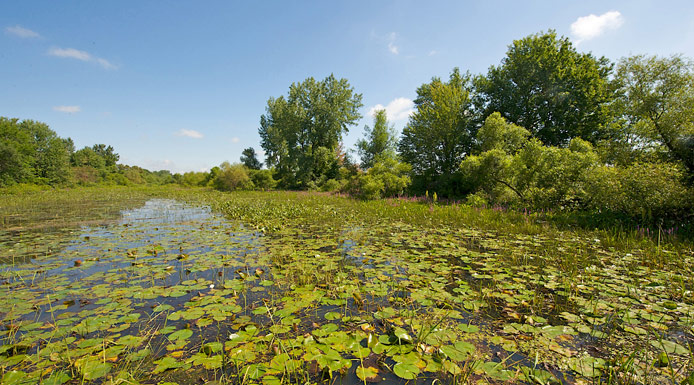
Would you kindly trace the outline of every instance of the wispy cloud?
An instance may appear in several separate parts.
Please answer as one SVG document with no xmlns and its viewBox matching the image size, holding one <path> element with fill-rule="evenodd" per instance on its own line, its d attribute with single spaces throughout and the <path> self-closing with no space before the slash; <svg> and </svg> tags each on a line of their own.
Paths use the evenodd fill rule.
<svg viewBox="0 0 694 385">
<path fill-rule="evenodd" d="M 399 121 L 408 118 L 414 111 L 414 104 L 412 100 L 402 97 L 393 100 L 385 106 L 378 104 L 374 106 L 370 109 L 368 115 L 373 116 L 377 110 L 385 109 L 388 120 L 393 121 Z"/>
<path fill-rule="evenodd" d="M 236 143 L 240 142 L 240 138 L 236 137 L 232 137 L 231 139 L 232 143 Z"/>
<path fill-rule="evenodd" d="M 428 54 L 428 56 L 433 56 L 438 54 L 439 52 L 436 50 L 431 50 Z"/>
<path fill-rule="evenodd" d="M 187 137 L 197 139 L 203 138 L 204 135 L 196 130 L 181 129 L 175 134 L 178 136 Z"/>
<path fill-rule="evenodd" d="M 74 114 L 72 113 L 77 113 L 81 111 L 81 107 L 76 105 L 74 106 L 55 106 L 54 105 L 53 110 L 59 112 Z"/>
<path fill-rule="evenodd" d="M 395 46 L 395 41 L 397 37 L 397 35 L 395 32 L 391 32 L 389 36 L 388 37 L 388 50 L 393 54 L 398 55 L 399 53 L 399 48 L 396 44 Z"/>
<path fill-rule="evenodd" d="M 620 12 L 616 11 L 610 11 L 600 15 L 591 14 L 587 16 L 579 17 L 575 22 L 571 24 L 571 32 L 576 39 L 576 44 L 592 39 L 601 35 L 608 30 L 613 30 L 617 29 L 623 25 L 624 19 Z"/>
<path fill-rule="evenodd" d="M 101 65 L 104 69 L 111 70 L 117 69 L 118 67 L 107 60 L 102 58 L 96 57 L 85 51 L 78 50 L 73 48 L 64 48 L 54 47 L 48 50 L 48 55 L 64 58 L 69 58 L 87 62 L 93 62 Z"/>
<path fill-rule="evenodd" d="M 5 27 L 5 32 L 22 38 L 40 38 L 41 36 L 40 34 L 32 30 L 16 25 L 16 26 Z"/>
</svg>

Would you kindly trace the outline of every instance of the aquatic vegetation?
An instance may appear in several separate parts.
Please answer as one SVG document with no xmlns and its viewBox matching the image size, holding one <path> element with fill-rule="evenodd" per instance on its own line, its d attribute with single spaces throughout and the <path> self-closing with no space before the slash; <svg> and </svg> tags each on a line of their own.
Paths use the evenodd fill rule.
<svg viewBox="0 0 694 385">
<path fill-rule="evenodd" d="M 498 212 L 404 201 L 363 202 L 324 194 L 283 192 L 226 194 L 204 190 L 155 190 L 129 193 L 138 200 L 114 199 L 128 190 L 112 191 L 111 207 L 120 206 L 119 216 L 97 224 L 84 220 L 55 236 L 44 230 L 34 237 L 22 237 L 0 253 L 0 360 L 2 384 L 62 383 L 196 383 L 208 381 L 243 384 L 332 383 L 566 383 L 681 383 L 694 371 L 694 268 L 692 251 L 686 247 L 629 242 L 618 245 L 598 238 L 600 233 L 564 232 Z M 53 202 L 79 195 L 85 203 L 99 196 L 97 191 L 59 192 Z M 28 253 L 38 242 L 53 250 L 49 253 Z"/>
</svg>

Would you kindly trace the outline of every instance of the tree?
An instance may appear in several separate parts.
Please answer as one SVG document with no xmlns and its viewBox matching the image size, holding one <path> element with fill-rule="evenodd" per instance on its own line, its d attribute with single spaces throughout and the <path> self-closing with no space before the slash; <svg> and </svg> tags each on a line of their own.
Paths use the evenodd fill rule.
<svg viewBox="0 0 694 385">
<path fill-rule="evenodd" d="M 88 166 L 102 172 L 105 171 L 106 163 L 105 159 L 92 148 L 88 147 L 85 147 L 73 153 L 71 159 L 71 164 L 76 167 Z"/>
<path fill-rule="evenodd" d="M 112 168 L 116 167 L 116 163 L 119 159 L 119 154 L 115 153 L 114 149 L 111 145 L 107 146 L 104 144 L 95 144 L 92 148 L 96 153 L 104 159 L 105 165 L 108 168 Z"/>
<path fill-rule="evenodd" d="M 70 175 L 68 142 L 62 139 L 44 123 L 27 120 L 22 121 L 0 117 L 0 153 L 0 157 L 13 159 L 0 167 L 0 182 L 5 183 L 37 183 L 58 184 L 67 181 Z"/>
<path fill-rule="evenodd" d="M 476 117 L 471 98 L 472 87 L 470 74 L 462 75 L 456 67 L 451 74 L 448 82 L 443 82 L 438 78 L 433 78 L 431 82 L 420 86 L 417 91 L 418 97 L 414 100 L 416 109 L 403 131 L 402 136 L 398 146 L 402 160 L 410 164 L 415 175 L 423 176 L 428 182 L 440 176 L 449 176 L 457 172 L 460 163 L 464 156 L 471 153 L 477 128 Z"/>
<path fill-rule="evenodd" d="M 262 163 L 258 159 L 255 151 L 253 147 L 250 147 L 243 150 L 242 155 L 240 159 L 243 164 L 249 169 L 254 170 L 258 170 L 262 167 Z"/>
<path fill-rule="evenodd" d="M 269 98 L 265 114 L 261 116 L 259 132 L 262 146 L 266 153 L 266 165 L 270 168 L 274 167 L 281 184 L 286 187 L 308 188 L 309 183 L 332 177 L 338 173 L 338 147 L 343 134 L 361 117 L 357 110 L 362 106 L 360 94 L 356 94 L 346 79 L 337 79 L 332 74 L 320 82 L 313 78 L 309 78 L 300 83 L 293 83 L 290 87 L 287 97 Z"/>
<path fill-rule="evenodd" d="M 474 83 L 481 96 L 477 101 L 484 110 L 485 117 L 496 111 L 509 121 L 525 128 L 546 145 L 553 146 L 566 146 L 572 138 L 579 137 L 594 143 L 608 136 L 606 125 L 610 118 L 607 106 L 611 99 L 608 79 L 612 66 L 605 57 L 597 59 L 591 55 L 577 52 L 567 37 L 558 38 L 555 32 L 551 30 L 546 33 L 531 35 L 512 43 L 500 65 L 490 67 L 486 77 L 478 77 Z"/>
<path fill-rule="evenodd" d="M 643 151 L 663 151 L 667 160 L 678 162 L 685 168 L 690 176 L 694 176 L 694 62 L 679 56 L 665 58 L 638 56 L 621 59 L 618 65 L 616 80 L 618 87 L 618 98 L 616 103 L 622 112 L 631 138 L 631 145 Z"/>
<path fill-rule="evenodd" d="M 361 164 L 362 168 L 367 169 L 371 168 L 379 160 L 383 158 L 395 158 L 397 145 L 397 140 L 394 127 L 388 125 L 386 111 L 384 110 L 377 110 L 374 115 L 374 121 L 373 128 L 366 126 L 364 132 L 365 138 L 359 140 L 357 143 L 358 152 L 361 159 Z"/>
</svg>

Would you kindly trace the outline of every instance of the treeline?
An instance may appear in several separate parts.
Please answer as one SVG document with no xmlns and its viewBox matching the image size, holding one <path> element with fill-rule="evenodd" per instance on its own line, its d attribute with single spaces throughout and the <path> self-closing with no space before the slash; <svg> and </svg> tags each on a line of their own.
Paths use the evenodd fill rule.
<svg viewBox="0 0 694 385">
<path fill-rule="evenodd" d="M 577 51 L 569 40 L 551 31 L 513 41 L 500 65 L 491 66 L 486 74 L 474 75 L 454 69 L 448 79 L 435 78 L 418 88 L 414 111 L 398 139 L 387 122 L 384 110 L 375 114 L 373 127 L 366 127 L 364 137 L 357 146 L 360 164 L 342 147 L 342 137 L 360 118 L 361 96 L 344 80 L 330 76 L 320 82 L 312 78 L 291 85 L 287 96 L 271 97 L 260 120 L 259 132 L 268 167 L 279 188 L 340 190 L 365 198 L 414 194 L 463 199 L 474 205 L 501 205 L 544 210 L 579 210 L 597 213 L 609 213 L 645 221 L 691 221 L 694 211 L 694 67 L 691 60 L 680 56 L 660 57 L 636 56 L 624 58 L 615 63 Z"/>
<path fill-rule="evenodd" d="M 57 186 L 106 184 L 119 185 L 154 184 L 182 183 L 183 175 L 175 175 L 166 170 L 153 172 L 139 167 L 118 164 L 119 156 L 111 146 L 100 144 L 76 150 L 72 138 L 61 138 L 46 124 L 30 120 L 21 120 L 0 117 L 0 188 L 20 184 L 29 184 Z"/>
</svg>

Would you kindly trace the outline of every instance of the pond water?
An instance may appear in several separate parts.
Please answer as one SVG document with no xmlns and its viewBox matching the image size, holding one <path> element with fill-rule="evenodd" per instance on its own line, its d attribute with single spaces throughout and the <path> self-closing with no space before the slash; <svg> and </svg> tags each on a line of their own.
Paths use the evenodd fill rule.
<svg viewBox="0 0 694 385">
<path fill-rule="evenodd" d="M 25 254 L 32 248 L 19 242 L 1 252 L 0 279 L 0 362 L 4 383 L 104 383 L 118 381 L 191 384 L 212 381 L 223 383 L 371 383 L 396 384 L 417 378 L 417 383 L 451 382 L 468 380 L 549 383 L 579 383 L 608 372 L 608 361 L 636 346 L 651 358 L 665 351 L 670 363 L 653 367 L 654 375 L 667 380 L 667 367 L 684 372 L 691 363 L 692 325 L 692 300 L 687 281 L 673 273 L 635 270 L 628 256 L 614 256 L 581 240 L 573 240 L 590 254 L 595 264 L 573 274 L 543 262 L 538 250 L 545 244 L 535 238 L 508 239 L 467 229 L 423 229 L 399 222 L 365 226 L 346 222 L 341 230 L 290 224 L 266 236 L 237 221 L 231 221 L 205 207 L 164 199 L 151 199 L 140 208 L 124 210 L 117 221 L 63 231 L 51 253 Z M 681 279 L 681 288 L 663 286 Z M 509 263 L 510 258 L 524 258 L 525 263 Z"/>
</svg>

